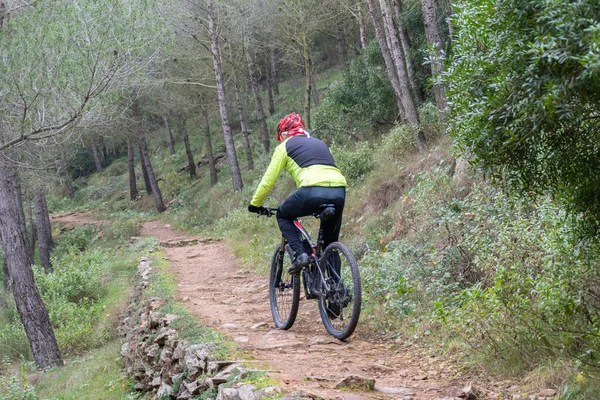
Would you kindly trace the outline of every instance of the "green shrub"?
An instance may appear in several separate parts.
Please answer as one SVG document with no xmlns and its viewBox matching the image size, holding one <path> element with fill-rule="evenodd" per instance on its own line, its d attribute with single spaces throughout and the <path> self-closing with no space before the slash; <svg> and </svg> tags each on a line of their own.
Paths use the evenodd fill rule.
<svg viewBox="0 0 600 400">
<path fill-rule="evenodd" d="M 364 178 L 369 173 L 370 173 L 374 165 L 373 150 L 368 142 L 362 142 L 357 144 L 354 148 L 344 147 L 332 146 L 331 151 L 335 158 L 336 165 L 347 179 L 349 183 L 353 183 Z"/>
<path fill-rule="evenodd" d="M 52 254 L 54 258 L 59 258 L 70 252 L 83 251 L 97 238 L 96 227 L 89 225 L 85 225 L 64 233 L 58 238 L 56 246 Z"/>
</svg>

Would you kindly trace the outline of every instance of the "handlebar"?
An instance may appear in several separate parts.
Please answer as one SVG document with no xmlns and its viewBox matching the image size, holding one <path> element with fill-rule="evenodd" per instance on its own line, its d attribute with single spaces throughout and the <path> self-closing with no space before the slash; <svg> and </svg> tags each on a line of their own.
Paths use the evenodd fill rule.
<svg viewBox="0 0 600 400">
<path fill-rule="evenodd" d="M 263 207 L 262 209 L 265 211 L 263 211 L 258 213 L 258 216 L 262 216 L 271 217 L 278 211 L 278 208 Z"/>
</svg>

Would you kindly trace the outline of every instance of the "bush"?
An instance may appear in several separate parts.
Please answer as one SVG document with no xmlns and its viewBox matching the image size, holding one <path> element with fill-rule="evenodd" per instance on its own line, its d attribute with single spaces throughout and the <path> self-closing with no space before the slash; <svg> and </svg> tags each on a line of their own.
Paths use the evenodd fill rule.
<svg viewBox="0 0 600 400">
<path fill-rule="evenodd" d="M 82 226 L 64 233 L 58 238 L 56 246 L 52 254 L 54 258 L 59 258 L 71 252 L 84 251 L 97 237 L 96 228 L 90 225 Z"/>
<path fill-rule="evenodd" d="M 386 125 L 394 122 L 398 114 L 395 96 L 390 82 L 387 77 L 383 59 L 377 41 L 372 41 L 363 51 L 360 56 L 353 60 L 343 79 L 331 88 L 315 111 L 313 118 L 315 131 L 324 136 L 330 136 L 339 141 L 347 140 L 348 136 L 358 135 L 366 129 L 371 129 L 381 125 Z"/>
<path fill-rule="evenodd" d="M 364 178 L 372 169 L 374 165 L 373 154 L 373 150 L 368 142 L 361 142 L 356 145 L 354 149 L 347 147 L 332 146 L 331 150 L 335 158 L 336 165 L 347 179 L 349 184 L 353 183 Z"/>
</svg>

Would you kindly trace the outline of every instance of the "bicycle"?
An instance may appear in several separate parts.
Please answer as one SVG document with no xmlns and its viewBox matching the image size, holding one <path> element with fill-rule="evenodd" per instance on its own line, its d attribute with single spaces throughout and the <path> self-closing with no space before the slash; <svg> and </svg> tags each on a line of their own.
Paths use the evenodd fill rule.
<svg viewBox="0 0 600 400">
<path fill-rule="evenodd" d="M 281 242 L 276 248 L 271 262 L 269 288 L 270 307 L 274 322 L 278 329 L 286 330 L 292 328 L 297 315 L 300 299 L 300 278 L 301 275 L 306 299 L 314 299 L 318 301 L 320 315 L 327 333 L 340 340 L 345 340 L 353 334 L 359 319 L 362 301 L 360 276 L 357 262 L 351 251 L 342 242 L 333 242 L 323 249 L 323 228 L 321 222 L 316 243 L 312 241 L 309 234 L 297 218 L 294 223 L 301 237 L 309 258 L 309 264 L 301 270 L 301 274 L 289 274 L 287 270 L 292 262 L 293 254 L 283 235 Z M 335 216 L 335 206 L 331 204 L 324 204 L 312 215 L 323 222 Z M 270 217 L 276 212 L 278 208 L 264 208 L 262 215 Z"/>
</svg>

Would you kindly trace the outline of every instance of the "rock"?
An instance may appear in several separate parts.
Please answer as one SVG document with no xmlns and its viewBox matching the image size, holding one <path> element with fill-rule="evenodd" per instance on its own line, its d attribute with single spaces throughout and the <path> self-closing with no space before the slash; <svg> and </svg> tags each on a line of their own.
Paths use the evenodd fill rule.
<svg viewBox="0 0 600 400">
<path fill-rule="evenodd" d="M 251 328 L 252 330 L 256 330 L 256 329 L 264 327 L 268 327 L 268 326 L 267 322 L 261 322 L 254 324 Z"/>
<path fill-rule="evenodd" d="M 179 360 L 185 357 L 185 346 L 182 344 L 178 344 L 174 351 L 173 352 L 172 359 L 175 360 Z"/>
<path fill-rule="evenodd" d="M 370 390 L 374 390 L 375 386 L 375 380 L 370 378 L 363 377 L 359 375 L 348 375 L 336 384 L 335 387 L 337 389 L 346 388 L 353 389 Z"/>
<path fill-rule="evenodd" d="M 322 398 L 322 397 L 312 393 L 305 391 L 301 390 L 285 395 L 282 400 L 309 400 Z"/>
<path fill-rule="evenodd" d="M 513 394 L 511 398 L 511 400 L 522 400 L 522 396 L 519 394 Z"/>
<path fill-rule="evenodd" d="M 165 383 L 163 383 L 160 387 L 157 392 L 157 396 L 159 399 L 164 398 L 170 398 L 173 394 L 173 388 L 169 385 Z"/>
<path fill-rule="evenodd" d="M 170 348 L 166 347 L 161 351 L 160 357 L 159 359 L 162 364 L 165 364 L 170 363 L 172 358 L 173 352 Z"/>
<path fill-rule="evenodd" d="M 165 327 L 171 325 L 178 317 L 177 315 L 169 314 L 166 315 L 160 319 L 160 325 L 165 326 Z"/>
<path fill-rule="evenodd" d="M 554 389 L 542 389 L 538 394 L 539 397 L 554 397 L 557 393 L 558 392 Z"/>
<path fill-rule="evenodd" d="M 249 341 L 249 338 L 246 336 L 237 336 L 239 337 L 234 337 L 233 341 L 240 343 L 245 343 Z"/>
<path fill-rule="evenodd" d="M 458 397 L 462 399 L 471 400 L 475 400 L 482 399 L 483 397 L 481 392 L 472 385 L 467 385 L 469 386 L 464 387 Z"/>
<path fill-rule="evenodd" d="M 152 388 L 156 388 L 160 386 L 161 386 L 162 381 L 160 376 L 157 376 L 151 381 L 150 386 L 154 387 Z"/>
<path fill-rule="evenodd" d="M 177 396 L 176 399 L 179 400 L 191 400 L 193 397 L 193 395 L 186 390 L 182 390 Z"/>
<path fill-rule="evenodd" d="M 155 336 L 154 343 L 155 343 L 162 346 L 163 345 L 172 337 L 176 335 L 178 333 L 174 330 L 165 328 L 161 328 L 157 333 L 156 338 Z"/>
<path fill-rule="evenodd" d="M 145 350 L 147 361 L 151 362 L 155 361 L 157 357 L 159 354 L 160 348 L 158 344 L 153 344 L 149 346 Z"/>
<path fill-rule="evenodd" d="M 208 364 L 207 373 L 210 374 L 216 374 L 216 373 L 221 371 L 225 368 L 233 364 L 237 364 L 239 362 L 228 360 L 224 361 L 210 361 Z"/>
<path fill-rule="evenodd" d="M 242 364 L 237 363 L 229 366 L 211 378 L 208 378 L 211 387 L 214 388 L 228 381 L 232 375 L 234 375 L 236 371 L 241 374 L 246 370 Z"/>
<path fill-rule="evenodd" d="M 158 312 L 151 312 L 149 315 L 149 326 L 151 329 L 155 329 L 158 328 L 160 322 L 161 314 Z"/>
<path fill-rule="evenodd" d="M 383 393 L 390 394 L 409 396 L 413 396 L 413 392 L 410 389 L 406 388 L 385 387 L 375 385 L 374 388 L 375 391 L 379 391 Z"/>
<path fill-rule="evenodd" d="M 239 324 L 233 323 L 225 323 L 220 326 L 220 328 L 225 329 L 232 329 L 239 328 Z"/>
<path fill-rule="evenodd" d="M 136 382 L 138 383 L 135 383 L 134 388 L 135 391 L 147 391 L 150 389 L 147 385 L 140 382 Z"/>
<path fill-rule="evenodd" d="M 271 398 L 281 394 L 283 391 L 282 387 L 274 386 L 270 387 L 264 388 L 255 392 L 255 396 L 259 399 L 266 397 L 267 397 Z"/>
<path fill-rule="evenodd" d="M 254 387 L 251 385 L 244 385 L 237 388 L 224 388 L 223 386 L 219 387 L 218 395 L 217 396 L 217 400 L 257 400 L 258 398 L 254 392 Z"/>
<path fill-rule="evenodd" d="M 413 377 L 413 380 L 427 380 L 428 378 L 428 376 L 426 375 L 421 375 Z"/>
</svg>

